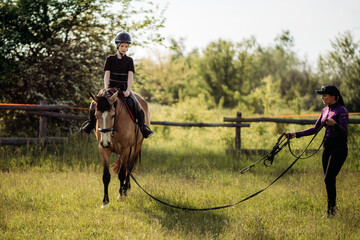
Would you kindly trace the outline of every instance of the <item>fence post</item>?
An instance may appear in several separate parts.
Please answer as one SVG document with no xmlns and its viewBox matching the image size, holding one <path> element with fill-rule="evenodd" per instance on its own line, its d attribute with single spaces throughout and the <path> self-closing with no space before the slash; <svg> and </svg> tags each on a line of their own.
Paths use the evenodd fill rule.
<svg viewBox="0 0 360 240">
<path fill-rule="evenodd" d="M 43 138 L 46 137 L 47 127 L 47 118 L 44 116 L 40 116 L 39 125 L 39 138 Z M 40 101 L 40 105 L 46 105 L 48 101 L 42 100 Z"/>
<path fill-rule="evenodd" d="M 241 148 L 241 128 L 240 126 L 235 128 L 235 148 L 237 152 L 240 152 Z M 237 112 L 237 114 L 236 118 L 238 118 L 240 120 L 242 116 L 242 113 L 241 112 Z M 235 123 L 241 123 L 241 121 L 237 122 Z"/>
</svg>

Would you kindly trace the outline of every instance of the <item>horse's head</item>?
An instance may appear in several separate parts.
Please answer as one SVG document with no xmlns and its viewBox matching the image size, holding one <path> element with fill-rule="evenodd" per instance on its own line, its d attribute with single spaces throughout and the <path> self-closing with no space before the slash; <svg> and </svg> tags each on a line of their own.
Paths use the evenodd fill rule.
<svg viewBox="0 0 360 240">
<path fill-rule="evenodd" d="M 115 108 L 114 104 L 117 100 L 118 92 L 117 92 L 112 95 L 112 96 L 108 98 L 103 96 L 95 96 L 92 94 L 90 94 L 92 98 L 96 103 L 95 118 L 96 116 L 98 127 L 97 131 L 100 132 L 100 145 L 104 148 L 108 148 L 110 145 L 111 140 L 111 136 L 114 130 L 115 120 Z"/>
</svg>

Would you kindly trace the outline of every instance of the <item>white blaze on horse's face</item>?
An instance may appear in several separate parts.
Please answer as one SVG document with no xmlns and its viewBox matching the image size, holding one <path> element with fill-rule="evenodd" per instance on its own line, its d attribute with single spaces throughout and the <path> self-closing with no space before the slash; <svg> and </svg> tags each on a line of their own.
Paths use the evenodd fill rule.
<svg viewBox="0 0 360 240">
<path fill-rule="evenodd" d="M 100 145 L 105 148 L 109 148 L 111 141 L 111 136 L 113 132 L 114 123 L 115 117 L 115 110 L 113 106 L 110 111 L 101 112 L 97 110 L 95 114 L 98 122 L 98 127 L 100 134 Z"/>
<path fill-rule="evenodd" d="M 110 141 L 109 137 L 107 133 L 102 133 L 101 136 L 101 141 L 104 147 L 106 147 L 110 145 Z M 103 120 L 107 118 L 108 112 L 103 112 L 102 114 L 102 118 Z M 107 128 L 106 123 L 106 121 L 107 120 L 103 121 L 103 129 L 106 129 Z"/>
<path fill-rule="evenodd" d="M 117 101 L 118 91 L 111 96 L 112 97 L 106 98 L 103 96 L 95 96 L 92 94 L 90 94 L 92 98 L 96 103 L 95 118 L 96 116 L 97 122 L 97 134 L 100 134 L 100 142 L 99 140 L 100 145 L 104 148 L 108 148 L 110 146 L 112 135 L 114 130 L 115 122 L 115 108 L 114 103 Z"/>
</svg>

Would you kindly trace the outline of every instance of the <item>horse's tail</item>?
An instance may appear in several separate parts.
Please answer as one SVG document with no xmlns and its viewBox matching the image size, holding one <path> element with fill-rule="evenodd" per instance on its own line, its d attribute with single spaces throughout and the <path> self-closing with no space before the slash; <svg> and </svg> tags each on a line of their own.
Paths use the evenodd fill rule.
<svg viewBox="0 0 360 240">
<path fill-rule="evenodd" d="M 114 163 L 113 167 L 112 167 L 114 172 L 117 174 L 119 174 L 120 170 L 121 170 L 122 162 L 122 156 L 120 155 L 116 161 Z"/>
<path fill-rule="evenodd" d="M 137 158 L 138 160 L 137 159 L 138 164 L 138 168 L 140 172 L 141 170 L 141 148 L 140 150 Z"/>
</svg>

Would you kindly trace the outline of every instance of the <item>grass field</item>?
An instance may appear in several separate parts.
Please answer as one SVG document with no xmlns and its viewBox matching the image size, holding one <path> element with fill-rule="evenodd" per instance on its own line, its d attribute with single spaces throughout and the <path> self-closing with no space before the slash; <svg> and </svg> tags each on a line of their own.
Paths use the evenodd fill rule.
<svg viewBox="0 0 360 240">
<path fill-rule="evenodd" d="M 282 179 L 268 190 L 248 201 L 228 209 L 205 212 L 194 212 L 175 210 L 149 199 L 134 183 L 127 199 L 117 202 L 118 182 L 114 175 L 110 187 L 110 208 L 101 210 L 102 192 L 101 171 L 83 170 L 47 171 L 35 167 L 28 171 L 1 173 L 0 221 L 1 239 L 174 239 L 359 239 L 360 205 L 359 172 L 347 170 L 342 171 L 338 178 L 338 191 L 339 213 L 332 219 L 320 219 L 324 213 L 326 197 L 321 174 L 318 170 L 301 171 L 296 169 Z M 241 175 L 235 171 L 210 169 L 204 170 L 196 169 L 192 171 L 168 171 L 158 170 L 144 171 L 136 174 L 139 182 L 149 191 L 161 199 L 173 204 L 189 207 L 205 207 L 233 203 L 264 187 L 275 177 L 277 173 L 265 174 L 253 174 Z"/>
<path fill-rule="evenodd" d="M 349 146 L 351 150 L 343 168 L 337 178 L 338 200 L 339 211 L 335 217 L 321 219 L 326 209 L 326 194 L 319 153 L 307 160 L 300 160 L 285 176 L 264 192 L 245 202 L 227 209 L 204 212 L 195 212 L 176 210 L 160 204 L 151 199 L 132 182 L 132 188 L 127 198 L 116 202 L 119 185 L 117 178 L 113 173 L 109 188 L 110 206 L 106 209 L 100 209 L 103 195 L 102 171 L 94 136 L 73 135 L 68 144 L 60 145 L 12 147 L 1 147 L 0 176 L 0 239 L 360 239 L 360 172 L 358 154 L 359 139 L 350 137 Z M 157 197 L 171 204 L 194 208 L 212 207 L 236 202 L 265 187 L 281 173 L 295 159 L 285 150 L 278 154 L 272 166 L 266 167 L 261 163 L 246 174 L 240 174 L 240 169 L 263 156 L 227 155 L 224 150 L 234 145 L 234 129 L 191 129 L 152 126 L 156 134 L 144 142 L 141 169 L 137 168 L 134 173 L 139 182 L 148 191 Z M 271 148 L 280 133 L 287 130 L 296 130 L 304 127 L 288 125 L 252 124 L 251 128 L 242 130 L 244 148 Z M 198 114 L 208 118 L 208 122 L 222 122 L 212 117 L 233 114 L 218 112 L 207 115 L 201 112 L 184 113 L 168 111 L 166 117 L 157 115 L 153 120 L 200 120 Z M 309 137 L 293 141 L 293 146 L 300 149 L 306 146 Z M 316 140 L 312 148 L 316 148 L 321 141 L 321 135 Z M 110 161 L 116 160 L 114 155 Z"/>
</svg>

